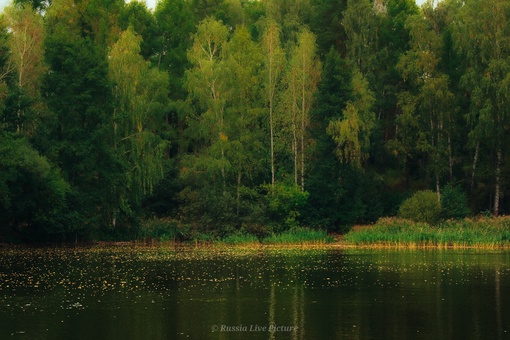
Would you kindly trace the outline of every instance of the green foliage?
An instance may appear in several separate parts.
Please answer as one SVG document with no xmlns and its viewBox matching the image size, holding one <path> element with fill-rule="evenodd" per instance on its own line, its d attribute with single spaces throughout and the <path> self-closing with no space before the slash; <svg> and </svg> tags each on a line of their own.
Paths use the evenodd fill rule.
<svg viewBox="0 0 510 340">
<path fill-rule="evenodd" d="M 168 144 L 160 138 L 156 132 L 163 123 L 163 117 L 161 113 L 168 104 L 167 90 L 168 84 L 168 78 L 167 74 L 151 67 L 140 55 L 140 39 L 130 28 L 122 33 L 118 41 L 113 45 L 109 54 L 109 78 L 113 84 L 113 94 L 116 104 L 113 120 L 113 148 L 122 155 L 119 160 L 124 163 L 126 170 L 127 188 L 129 195 L 121 192 L 121 199 L 130 199 L 137 205 L 145 195 L 152 193 L 154 186 L 163 176 L 163 155 Z"/>
<path fill-rule="evenodd" d="M 159 27 L 158 27 L 154 16 L 144 3 L 137 1 L 131 1 L 124 7 L 119 15 L 119 19 L 118 19 L 120 28 L 124 31 L 131 27 L 136 33 L 142 37 L 142 40 L 140 44 L 141 55 L 147 60 L 160 52 L 160 46 L 161 42 L 158 41 L 160 35 L 158 31 Z"/>
<path fill-rule="evenodd" d="M 1 230 L 0 235 L 16 235 L 28 241 L 51 239 L 58 235 L 62 235 L 69 231 L 65 229 L 66 197 L 70 189 L 59 170 L 50 164 L 46 158 L 42 156 L 30 146 L 26 139 L 20 138 L 3 132 L 0 137 L 0 218 Z M 74 228 L 81 229 L 80 225 Z"/>
<path fill-rule="evenodd" d="M 13 2 L 14 4 L 26 6 L 26 4 L 27 4 L 31 5 L 33 9 L 40 11 L 42 11 L 49 7 L 52 4 L 53 0 L 14 0 Z"/>
<path fill-rule="evenodd" d="M 116 187 L 126 180 L 121 175 L 119 164 L 110 147 L 110 118 L 112 114 L 112 99 L 110 85 L 108 81 L 108 65 L 101 46 L 97 45 L 88 37 L 84 38 L 75 33 L 66 19 L 52 17 L 52 20 L 57 20 L 51 34 L 47 35 L 45 42 L 46 61 L 49 69 L 43 82 L 44 101 L 51 113 L 51 119 L 44 123 L 48 138 L 42 146 L 53 157 L 52 161 L 59 165 L 64 177 L 71 186 L 71 190 L 68 201 L 68 207 L 73 213 L 73 225 L 79 226 L 91 233 L 104 226 L 111 225 L 114 219 L 113 211 L 120 203 L 115 197 Z"/>
<path fill-rule="evenodd" d="M 508 247 L 510 244 L 510 220 L 506 217 L 502 218 L 489 218 L 454 220 L 450 220 L 442 223 L 435 227 L 432 227 L 428 224 L 406 220 L 400 220 L 392 218 L 385 218 L 381 219 L 373 226 L 369 226 L 355 229 L 345 235 L 344 240 L 357 245 L 393 246 L 414 247 L 432 246 L 443 247 L 466 247 L 487 248 Z"/>
<path fill-rule="evenodd" d="M 260 242 L 258 238 L 254 235 L 246 233 L 241 232 L 237 232 L 237 233 L 232 234 L 225 237 L 220 242 L 231 245 L 252 244 L 257 244 Z"/>
<path fill-rule="evenodd" d="M 182 236 L 180 229 L 176 221 L 168 218 L 154 218 L 143 221 L 141 225 L 138 235 L 138 237 L 145 240 L 150 239 L 161 241 L 175 241 Z"/>
<path fill-rule="evenodd" d="M 277 234 L 273 234 L 263 239 L 261 243 L 268 244 L 322 244 L 329 243 L 333 241 L 332 237 L 327 235 L 327 232 L 323 230 L 315 230 L 304 228 L 295 227 Z"/>
<path fill-rule="evenodd" d="M 405 219 L 409 219 L 418 222 L 423 222 L 431 224 L 434 224 L 438 222 L 441 216 L 441 208 L 437 194 L 429 190 L 423 190 L 415 193 L 401 204 L 399 211 L 398 216 Z"/>
<path fill-rule="evenodd" d="M 1 237 L 71 240 L 96 238 L 129 239 L 144 228 L 145 238 L 173 238 L 171 221 L 189 226 L 182 238 L 212 242 L 228 236 L 233 244 L 253 233 L 258 239 L 304 225 L 336 231 L 360 223 L 370 223 L 385 215 L 395 215 L 405 194 L 433 186 L 436 191 L 456 178 L 471 185 L 464 190 L 448 184 L 441 192 L 441 216 L 435 194 L 418 193 L 402 204 L 399 215 L 428 223 L 466 216 L 468 203 L 473 213 L 492 210 L 496 214 L 510 211 L 507 177 L 509 172 L 510 80 L 510 6 L 507 0 L 430 1 L 418 8 L 414 0 L 298 0 L 294 1 L 194 0 L 160 0 L 152 13 L 143 2 L 118 0 L 15 0 L 0 17 L 0 167 Z M 146 216 L 159 217 L 141 228 L 139 222 Z"/>
<path fill-rule="evenodd" d="M 374 65 L 376 54 L 375 48 L 377 45 L 377 31 L 373 28 L 377 27 L 379 17 L 376 16 L 374 7 L 369 0 L 348 0 L 346 9 L 343 14 L 343 18 L 342 23 L 346 33 L 347 38 L 349 42 L 346 47 L 348 58 L 355 64 L 357 68 L 363 75 L 367 74 L 369 69 Z"/>
<path fill-rule="evenodd" d="M 154 15 L 158 29 L 158 34 L 155 38 L 156 42 L 154 48 L 155 53 L 150 60 L 162 70 L 169 73 L 171 90 L 170 97 L 173 101 L 184 100 L 186 94 L 183 83 L 184 72 L 190 65 L 187 56 L 187 52 L 190 47 L 192 42 L 191 38 L 192 34 L 196 29 L 195 24 L 195 18 L 189 2 L 185 0 L 162 0 L 157 2 Z"/>
<path fill-rule="evenodd" d="M 348 163 L 360 167 L 362 162 L 367 158 L 370 140 L 370 136 L 375 124 L 375 115 L 372 110 L 375 102 L 375 98 L 373 92 L 369 89 L 367 81 L 359 71 L 355 71 L 352 78 L 353 96 L 356 100 L 347 102 L 345 109 L 343 111 L 343 117 L 338 120 L 331 120 L 326 131 L 333 139 L 337 145 L 337 154 L 341 162 Z"/>
<path fill-rule="evenodd" d="M 273 186 L 267 185 L 263 186 L 268 192 L 266 196 L 268 211 L 270 215 L 270 220 L 275 224 L 274 229 L 277 232 L 292 228 L 298 227 L 301 213 L 301 211 L 306 205 L 309 194 L 306 192 L 301 191 L 300 187 L 292 184 L 281 183 L 277 183 Z"/>
<path fill-rule="evenodd" d="M 445 219 L 459 219 L 467 217 L 469 213 L 469 209 L 467 203 L 467 198 L 465 193 L 460 186 L 456 186 L 449 182 L 443 189 L 441 193 L 441 199 L 442 217 Z"/>
</svg>

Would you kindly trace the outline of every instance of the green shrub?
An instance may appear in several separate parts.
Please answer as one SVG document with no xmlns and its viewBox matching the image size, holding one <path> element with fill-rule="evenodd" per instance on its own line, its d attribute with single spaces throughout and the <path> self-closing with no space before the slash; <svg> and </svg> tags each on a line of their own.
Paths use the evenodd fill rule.
<svg viewBox="0 0 510 340">
<path fill-rule="evenodd" d="M 398 216 L 402 218 L 412 220 L 416 222 L 425 222 L 430 224 L 434 224 L 438 222 L 441 216 L 441 207 L 436 193 L 429 190 L 422 191 L 419 191 L 402 203 L 399 210 Z"/>
<path fill-rule="evenodd" d="M 258 238 L 254 235 L 240 231 L 239 232 L 229 235 L 223 238 L 222 241 L 223 243 L 231 245 L 253 244 L 257 244 L 260 243 Z"/>
<path fill-rule="evenodd" d="M 165 241 L 174 240 L 179 236 L 179 232 L 177 223 L 173 220 L 165 218 L 153 218 L 143 221 L 140 231 L 140 235 L 142 239 L 153 239 L 161 241 Z"/>
<path fill-rule="evenodd" d="M 309 195 L 307 191 L 303 192 L 300 187 L 293 184 L 281 183 L 277 183 L 273 186 L 267 185 L 263 186 L 268 192 L 266 197 L 268 210 L 271 220 L 275 222 L 273 231 L 280 232 L 293 228 L 299 227 L 300 223 L 300 211 L 306 206 Z"/>
<path fill-rule="evenodd" d="M 467 198 L 465 192 L 459 186 L 455 186 L 449 183 L 443 188 L 441 195 L 441 199 L 442 217 L 445 219 L 459 219 L 467 217 L 469 213 L 469 209 L 467 203 Z"/>
</svg>

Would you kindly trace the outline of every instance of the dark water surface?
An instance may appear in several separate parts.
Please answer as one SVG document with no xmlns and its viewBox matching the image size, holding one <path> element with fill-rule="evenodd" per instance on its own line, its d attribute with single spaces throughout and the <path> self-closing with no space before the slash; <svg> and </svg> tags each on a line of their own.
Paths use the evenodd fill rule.
<svg viewBox="0 0 510 340">
<path fill-rule="evenodd" d="M 0 339 L 253 339 L 510 339 L 510 256 L 509 252 L 429 250 L 354 250 L 322 249 L 188 250 L 169 248 L 121 248 L 110 249 L 46 249 L 0 250 Z"/>
</svg>

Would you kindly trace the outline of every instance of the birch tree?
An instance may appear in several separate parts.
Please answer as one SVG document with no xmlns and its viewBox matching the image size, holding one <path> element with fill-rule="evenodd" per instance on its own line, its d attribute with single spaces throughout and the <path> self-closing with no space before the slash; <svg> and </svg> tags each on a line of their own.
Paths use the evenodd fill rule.
<svg viewBox="0 0 510 340">
<path fill-rule="evenodd" d="M 336 152 L 338 157 L 341 162 L 351 164 L 360 169 L 362 162 L 368 158 L 368 152 L 370 144 L 370 136 L 372 131 L 375 126 L 375 114 L 373 110 L 375 99 L 373 92 L 369 88 L 368 83 L 359 71 L 355 70 L 352 78 L 353 94 L 354 100 L 348 101 L 341 118 L 332 120 L 325 131 L 332 137 L 336 144 Z"/>
<path fill-rule="evenodd" d="M 116 101 L 113 120 L 114 147 L 121 156 L 126 168 L 127 188 L 132 195 L 131 199 L 138 204 L 144 196 L 151 193 L 155 185 L 163 176 L 163 158 L 166 145 L 156 133 L 163 122 L 163 115 L 167 106 L 168 78 L 166 73 L 150 67 L 150 63 L 144 60 L 141 54 L 140 46 L 141 38 L 130 29 L 122 33 L 118 41 L 113 45 L 109 54 L 109 78 L 114 85 L 113 94 Z"/>
<path fill-rule="evenodd" d="M 249 31 L 246 27 L 240 26 L 234 32 L 225 49 L 225 66 L 227 78 L 227 90 L 226 94 L 227 103 L 225 129 L 229 142 L 226 146 L 226 156 L 235 174 L 236 192 L 236 216 L 240 214 L 240 194 L 242 183 L 257 174 L 260 170 L 260 160 L 268 159 L 262 154 L 264 149 L 263 132 L 260 128 L 260 122 L 262 118 L 262 97 L 259 73 L 262 63 L 262 52 L 259 45 L 252 41 Z"/>
<path fill-rule="evenodd" d="M 228 141 L 228 136 L 226 132 L 225 116 L 227 84 L 225 71 L 224 52 L 228 36 L 228 29 L 222 23 L 211 18 L 207 18 L 201 22 L 194 37 L 192 46 L 188 53 L 188 58 L 193 67 L 186 74 L 187 84 L 191 99 L 195 100 L 199 106 L 199 112 L 189 120 L 190 128 L 195 130 L 196 137 L 203 141 L 204 146 L 211 158 L 208 167 L 210 171 L 219 170 L 224 193 L 226 189 L 226 178 L 229 165 L 225 156 L 225 148 Z"/>
<path fill-rule="evenodd" d="M 441 32 L 439 32 L 434 10 L 431 3 L 423 7 L 424 14 L 409 17 L 406 24 L 410 31 L 411 38 L 410 42 L 411 48 L 401 57 L 397 67 L 403 78 L 409 85 L 409 90 L 402 92 L 399 96 L 399 103 L 402 113 L 397 119 L 397 124 L 404 125 L 411 121 L 415 126 L 407 131 L 414 134 L 414 144 L 405 146 L 401 144 L 398 148 L 414 147 L 416 152 L 421 153 L 428 159 L 428 169 L 430 169 L 435 180 L 436 192 L 440 201 L 440 180 L 446 172 L 452 173 L 451 167 L 453 166 L 452 153 L 452 117 L 455 112 L 454 101 L 454 96 L 450 89 L 449 77 L 440 70 L 441 56 L 443 52 L 443 44 Z M 397 133 L 397 139 L 401 138 Z"/>
<path fill-rule="evenodd" d="M 277 96 L 277 91 L 284 65 L 285 59 L 285 54 L 281 46 L 280 37 L 280 31 L 279 27 L 275 21 L 270 20 L 267 25 L 263 38 L 263 47 L 265 54 L 265 61 L 264 66 L 266 74 L 265 79 L 265 88 L 269 114 L 270 153 L 271 181 L 271 185 L 274 186 L 275 182 L 275 116 L 275 107 Z"/>
<path fill-rule="evenodd" d="M 317 88 L 321 73 L 321 64 L 316 53 L 317 52 L 315 35 L 306 28 L 299 33 L 297 44 L 291 51 L 289 63 L 286 78 L 287 88 L 283 98 L 285 98 L 287 114 L 286 124 L 290 125 L 292 133 L 292 151 L 294 162 L 294 180 L 295 184 L 300 186 L 303 192 L 305 189 L 305 181 L 307 136 L 307 131 L 310 121 L 309 115 L 313 104 L 313 99 Z"/>
<path fill-rule="evenodd" d="M 455 29 L 456 45 L 458 51 L 467 59 L 467 70 L 462 79 L 463 84 L 470 94 L 471 104 L 468 120 L 473 127 L 470 133 L 472 144 L 476 146 L 473 168 L 475 168 L 480 143 L 488 143 L 495 151 L 493 214 L 499 216 L 499 207 L 501 195 L 501 169 L 503 160 L 504 146 L 503 139 L 508 129 L 510 114 L 510 41 L 510 2 L 503 0 L 490 0 L 486 1 L 468 1 L 459 11 Z"/>
<path fill-rule="evenodd" d="M 343 24 L 347 37 L 347 55 L 349 59 L 353 61 L 360 71 L 366 77 L 375 60 L 377 43 L 377 19 L 375 10 L 369 0 L 348 0 L 347 4 L 347 8 L 344 12 Z"/>
<path fill-rule="evenodd" d="M 5 9 L 7 24 L 10 34 L 8 40 L 8 45 L 10 52 L 8 62 L 7 70 L 15 73 L 15 84 L 19 91 L 18 98 L 17 116 L 18 120 L 17 127 L 17 131 L 21 132 L 24 127 L 22 122 L 24 119 L 25 111 L 22 105 L 22 94 L 27 96 L 32 102 L 38 96 L 41 85 L 42 78 L 47 69 L 44 63 L 44 51 L 43 47 L 44 37 L 43 19 L 41 15 L 27 5 L 11 6 Z"/>
</svg>

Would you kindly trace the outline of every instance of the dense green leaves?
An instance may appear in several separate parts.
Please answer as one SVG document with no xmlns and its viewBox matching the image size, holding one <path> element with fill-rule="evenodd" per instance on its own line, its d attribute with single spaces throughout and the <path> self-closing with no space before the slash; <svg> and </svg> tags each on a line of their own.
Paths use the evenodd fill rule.
<svg viewBox="0 0 510 340">
<path fill-rule="evenodd" d="M 1 231 L 2 237 L 9 237 L 13 234 L 17 234 L 26 240 L 33 240 L 38 237 L 45 239 L 46 234 L 66 233 L 67 221 L 63 220 L 63 214 L 65 213 L 66 197 L 69 191 L 69 186 L 63 178 L 61 172 L 49 163 L 47 159 L 32 148 L 26 139 L 7 133 L 3 133 L 0 137 L 0 219 L 2 227 Z"/>
<path fill-rule="evenodd" d="M 375 99 L 373 94 L 368 87 L 368 83 L 363 77 L 359 71 L 355 71 L 352 79 L 353 93 L 354 101 L 348 101 L 343 112 L 343 118 L 336 120 L 331 120 L 326 130 L 328 134 L 330 134 L 337 145 L 337 153 L 341 162 L 345 162 L 360 167 L 362 162 L 367 158 L 369 148 L 371 131 L 374 127 L 375 123 L 375 116 L 373 111 L 372 111 Z"/>
<path fill-rule="evenodd" d="M 497 214 L 510 211 L 508 172 L 510 109 L 510 5 L 505 0 L 443 0 L 434 6 L 432 0 L 418 8 L 413 0 L 346 0 L 254 1 L 232 0 L 160 0 L 153 11 L 139 1 L 73 0 L 34 1 L 16 0 L 3 11 L 0 26 L 0 197 L 2 230 L 0 237 L 7 239 L 57 240 L 136 237 L 140 226 L 155 216 L 167 222 L 157 229 L 158 236 L 184 225 L 192 233 L 206 230 L 219 235 L 249 231 L 260 236 L 304 225 L 339 230 L 350 224 L 372 222 L 382 216 L 412 210 L 408 217 L 415 218 L 422 211 L 431 210 L 436 221 L 436 204 L 442 204 L 442 219 L 490 210 Z M 429 196 L 401 203 L 415 192 Z"/>
<path fill-rule="evenodd" d="M 399 217 L 412 220 L 416 222 L 425 222 L 431 224 L 438 222 L 441 216 L 441 206 L 436 193 L 429 190 L 417 191 L 412 197 L 411 197 L 404 201 L 400 207 L 398 215 Z"/>
</svg>

